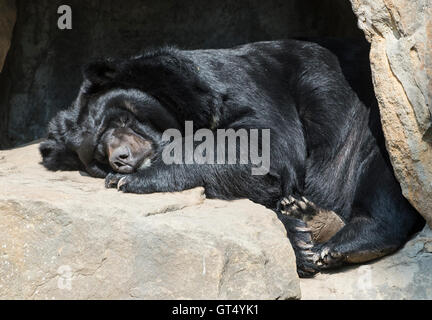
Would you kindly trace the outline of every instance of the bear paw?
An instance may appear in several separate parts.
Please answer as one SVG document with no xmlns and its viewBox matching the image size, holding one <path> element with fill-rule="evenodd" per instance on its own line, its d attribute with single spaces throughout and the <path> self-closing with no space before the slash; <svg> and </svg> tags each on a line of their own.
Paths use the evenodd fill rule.
<svg viewBox="0 0 432 320">
<path fill-rule="evenodd" d="M 288 196 L 280 200 L 277 205 L 277 209 L 283 214 L 285 214 L 291 217 L 305 221 L 309 220 L 315 215 L 319 212 L 319 208 L 313 203 L 304 197 L 296 198 L 292 196 Z"/>
</svg>

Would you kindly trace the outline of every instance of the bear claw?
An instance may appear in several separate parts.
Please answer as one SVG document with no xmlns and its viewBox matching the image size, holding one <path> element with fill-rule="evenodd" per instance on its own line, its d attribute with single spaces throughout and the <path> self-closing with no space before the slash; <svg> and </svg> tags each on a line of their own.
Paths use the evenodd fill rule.
<svg viewBox="0 0 432 320">
<path fill-rule="evenodd" d="M 316 252 L 316 260 L 315 262 L 317 266 L 323 269 L 325 269 L 339 265 L 342 261 L 343 259 L 343 255 L 337 252 L 332 251 L 330 248 L 326 247 Z"/>
<path fill-rule="evenodd" d="M 309 219 L 312 216 L 319 212 L 318 207 L 313 203 L 304 197 L 297 199 L 292 196 L 288 196 L 279 201 L 278 208 L 281 213 L 304 221 Z"/>
<path fill-rule="evenodd" d="M 123 189 L 121 188 L 127 184 L 126 177 L 122 177 L 118 182 L 117 186 L 117 190 L 120 191 Z"/>
</svg>

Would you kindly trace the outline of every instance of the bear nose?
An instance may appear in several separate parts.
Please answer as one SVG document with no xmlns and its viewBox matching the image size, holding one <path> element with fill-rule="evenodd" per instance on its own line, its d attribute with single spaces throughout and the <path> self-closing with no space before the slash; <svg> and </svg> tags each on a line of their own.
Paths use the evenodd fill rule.
<svg viewBox="0 0 432 320">
<path fill-rule="evenodd" d="M 125 147 L 121 147 L 116 149 L 112 154 L 109 160 L 110 163 L 114 170 L 121 173 L 129 173 L 133 171 L 134 163 L 129 148 Z"/>
</svg>

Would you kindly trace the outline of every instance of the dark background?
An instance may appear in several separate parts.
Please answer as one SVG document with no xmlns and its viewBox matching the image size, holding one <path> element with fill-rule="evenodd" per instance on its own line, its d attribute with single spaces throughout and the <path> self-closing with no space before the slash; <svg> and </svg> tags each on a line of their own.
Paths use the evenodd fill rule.
<svg viewBox="0 0 432 320">
<path fill-rule="evenodd" d="M 18 15 L 11 47 L 3 71 L 0 75 L 0 150 L 44 137 L 46 125 L 56 112 L 68 107 L 76 95 L 81 81 L 81 65 L 96 56 L 125 56 L 134 55 L 148 47 L 167 44 L 187 48 L 223 48 L 254 41 L 301 37 L 363 38 L 348 0 L 179 0 L 114 0 L 66 1 L 40 0 L 36 1 L 18 0 Z M 73 30 L 58 30 L 57 25 L 57 7 L 63 4 L 71 5 L 73 13 Z"/>
</svg>

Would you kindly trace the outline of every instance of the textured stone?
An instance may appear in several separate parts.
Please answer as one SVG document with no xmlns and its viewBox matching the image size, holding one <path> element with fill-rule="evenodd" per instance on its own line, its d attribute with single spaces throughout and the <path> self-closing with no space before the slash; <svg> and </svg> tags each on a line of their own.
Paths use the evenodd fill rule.
<svg viewBox="0 0 432 320">
<path fill-rule="evenodd" d="M 228 202 L 205 199 L 202 187 L 180 193 L 142 195 L 126 194 L 104 188 L 103 180 L 91 178 L 76 172 L 49 172 L 39 165 L 40 157 L 35 144 L 23 148 L 0 152 L 0 299 L 253 299 L 295 299 L 300 297 L 299 282 L 296 271 L 294 254 L 283 227 L 272 211 L 246 200 Z"/>
<path fill-rule="evenodd" d="M 419 234 L 412 240 L 406 244 L 404 248 L 393 255 L 365 265 L 346 268 L 338 272 L 324 273 L 318 275 L 312 279 L 301 279 L 301 285 L 302 295 L 303 299 L 317 300 L 324 299 L 359 299 L 363 300 L 390 299 L 432 299 L 432 232 L 427 226 L 424 231 Z"/>
<path fill-rule="evenodd" d="M 15 0 L 0 0 L 0 72 L 2 71 L 3 65 L 11 43 L 12 33 L 16 18 L 16 13 Z"/>
<path fill-rule="evenodd" d="M 371 50 L 370 57 L 375 89 L 379 105 L 387 146 L 396 175 L 402 187 L 403 193 L 432 226 L 432 156 L 431 99 L 432 89 L 431 85 L 432 71 L 432 23 L 430 18 L 432 14 L 432 2 L 428 0 L 373 0 L 351 0 L 354 11 L 358 17 L 360 26 L 371 43 Z"/>
</svg>

